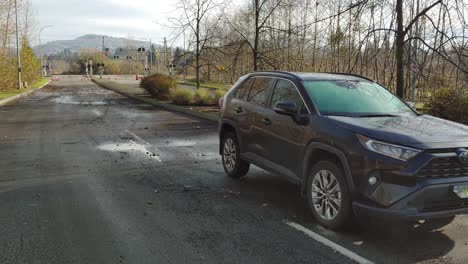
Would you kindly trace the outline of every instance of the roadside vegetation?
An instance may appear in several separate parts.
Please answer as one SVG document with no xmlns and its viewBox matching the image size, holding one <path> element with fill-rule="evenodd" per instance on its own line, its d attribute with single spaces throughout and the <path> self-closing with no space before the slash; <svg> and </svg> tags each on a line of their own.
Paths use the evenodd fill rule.
<svg viewBox="0 0 468 264">
<path fill-rule="evenodd" d="M 225 90 L 229 89 L 232 86 L 229 84 L 211 83 L 200 83 L 200 88 L 218 89 Z M 186 81 L 179 81 L 179 84 L 192 86 L 196 86 L 196 81 L 188 80 Z"/>
<path fill-rule="evenodd" d="M 225 94 L 227 90 L 218 88 L 219 89 L 207 89 L 203 88 L 194 90 L 183 88 L 179 88 L 179 83 L 169 76 L 161 74 L 154 74 L 144 78 L 140 82 L 140 87 L 144 89 L 156 99 L 163 101 L 169 101 L 176 105 L 187 106 L 213 106 L 217 105 L 219 99 Z"/>
<path fill-rule="evenodd" d="M 14 20 L 15 16 L 14 4 L 14 0 L 0 0 L 0 98 L 5 98 L 19 93 L 16 48 L 16 28 Z M 19 28 L 20 42 L 22 69 L 22 80 L 25 89 L 34 88 L 38 82 L 41 82 L 41 65 L 40 60 L 35 54 L 30 45 L 30 40 L 33 35 L 34 21 L 31 15 L 31 5 L 29 1 L 22 1 L 19 5 L 18 16 L 22 18 Z"/>
<path fill-rule="evenodd" d="M 174 104 L 182 106 L 187 106 L 191 104 L 193 100 L 193 92 L 189 90 L 185 89 L 175 89 L 172 93 L 171 99 Z"/>
<path fill-rule="evenodd" d="M 19 94 L 25 92 L 36 89 L 42 86 L 47 83 L 49 79 L 47 78 L 42 78 L 34 82 L 27 88 L 21 90 L 17 89 L 13 89 L 9 91 L 1 92 L 0 93 L 0 100 L 3 99 L 5 99 Z"/>
<path fill-rule="evenodd" d="M 457 89 L 449 88 L 440 88 L 430 97 L 428 101 L 424 104 L 423 111 L 431 115 L 461 123 L 468 124 L 468 94 L 466 91 Z"/>
<path fill-rule="evenodd" d="M 171 90 L 176 88 L 177 84 L 171 77 L 161 74 L 156 74 L 143 78 L 140 83 L 140 87 L 144 89 L 155 98 L 159 100 L 169 100 L 171 96 Z"/>
</svg>

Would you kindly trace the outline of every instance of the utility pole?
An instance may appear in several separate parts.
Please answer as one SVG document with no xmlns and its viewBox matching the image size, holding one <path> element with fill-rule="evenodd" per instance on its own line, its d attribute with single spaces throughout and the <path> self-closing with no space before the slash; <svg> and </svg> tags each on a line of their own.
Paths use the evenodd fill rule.
<svg viewBox="0 0 468 264">
<path fill-rule="evenodd" d="M 105 54 L 104 48 L 105 49 L 104 47 L 105 43 L 104 44 L 105 40 L 105 38 L 103 35 L 102 40 L 102 61 L 104 61 L 104 56 L 105 58 L 104 54 Z"/>
<path fill-rule="evenodd" d="M 17 59 L 18 77 L 18 87 L 20 91 L 22 88 L 21 70 L 21 66 L 20 47 L 19 35 L 18 22 L 18 15 L 17 0 L 15 0 L 15 6 L 16 24 L 16 35 L 17 53 Z"/>
</svg>

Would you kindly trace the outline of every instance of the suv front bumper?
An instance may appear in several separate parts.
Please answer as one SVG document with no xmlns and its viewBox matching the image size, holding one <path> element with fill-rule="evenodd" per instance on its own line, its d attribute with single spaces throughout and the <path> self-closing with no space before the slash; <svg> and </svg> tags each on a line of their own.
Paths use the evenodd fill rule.
<svg viewBox="0 0 468 264">
<path fill-rule="evenodd" d="M 453 187 L 457 185 L 468 185 L 468 177 L 463 177 L 463 179 L 459 178 L 447 184 L 447 178 L 445 183 L 441 183 L 425 186 L 410 194 L 388 207 L 380 207 L 358 202 L 353 202 L 353 208 L 356 215 L 363 215 L 381 217 L 388 219 L 395 219 L 418 220 L 442 217 L 447 217 L 462 214 L 468 214 L 468 199 L 463 199 L 453 192 Z"/>
</svg>

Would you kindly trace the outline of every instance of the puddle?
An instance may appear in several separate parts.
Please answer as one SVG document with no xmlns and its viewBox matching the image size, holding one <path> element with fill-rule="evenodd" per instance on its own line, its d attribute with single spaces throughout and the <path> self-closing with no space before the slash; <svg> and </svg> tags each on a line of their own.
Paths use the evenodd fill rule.
<svg viewBox="0 0 468 264">
<path fill-rule="evenodd" d="M 103 151 L 114 152 L 124 152 L 130 154 L 130 155 L 134 153 L 142 154 L 153 159 L 157 160 L 161 162 L 161 160 L 157 153 L 152 152 L 148 145 L 144 144 L 140 144 L 135 142 L 132 140 L 128 141 L 130 142 L 124 143 L 110 143 L 99 145 L 98 148 L 99 149 Z"/>
<path fill-rule="evenodd" d="M 210 144 L 218 143 L 218 140 L 216 139 L 212 139 L 214 140 L 205 140 L 201 141 L 189 140 L 177 140 L 169 141 L 166 145 L 166 146 L 173 147 L 192 147 L 197 145 Z"/>
<path fill-rule="evenodd" d="M 92 109 L 91 112 L 95 115 L 99 117 L 102 117 L 103 115 L 100 111 L 96 109 Z"/>
<path fill-rule="evenodd" d="M 62 96 L 55 98 L 52 99 L 51 102 L 62 104 L 82 105 L 92 105 L 97 106 L 108 105 L 108 102 L 103 101 L 87 102 L 83 101 L 83 102 L 73 100 L 73 97 L 71 96 L 66 95 Z"/>
</svg>

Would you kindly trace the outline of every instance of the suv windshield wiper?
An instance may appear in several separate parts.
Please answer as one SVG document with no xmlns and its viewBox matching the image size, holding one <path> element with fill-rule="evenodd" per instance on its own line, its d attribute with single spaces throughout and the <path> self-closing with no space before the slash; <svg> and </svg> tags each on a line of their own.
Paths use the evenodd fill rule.
<svg viewBox="0 0 468 264">
<path fill-rule="evenodd" d="M 355 117 L 355 116 L 351 114 L 337 113 L 323 113 L 323 115 L 328 116 L 332 116 L 347 117 Z"/>
<path fill-rule="evenodd" d="M 363 115 L 357 115 L 358 118 L 375 117 L 400 117 L 399 115 L 389 114 L 365 114 Z"/>
</svg>

